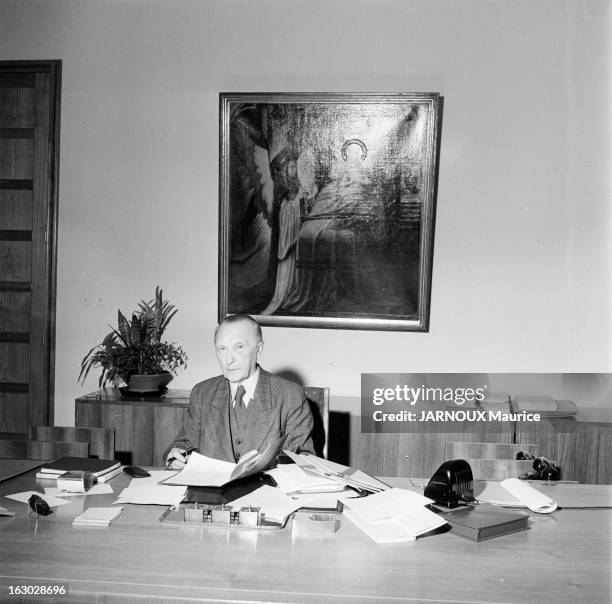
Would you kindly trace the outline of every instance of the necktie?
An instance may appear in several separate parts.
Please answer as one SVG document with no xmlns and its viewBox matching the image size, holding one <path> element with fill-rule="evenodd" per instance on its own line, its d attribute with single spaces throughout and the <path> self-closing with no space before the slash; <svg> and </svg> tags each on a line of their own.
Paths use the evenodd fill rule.
<svg viewBox="0 0 612 604">
<path fill-rule="evenodd" d="M 245 389 L 243 385 L 239 385 L 236 391 L 235 398 L 235 407 L 239 412 L 246 409 L 243 399 L 245 393 Z"/>
</svg>

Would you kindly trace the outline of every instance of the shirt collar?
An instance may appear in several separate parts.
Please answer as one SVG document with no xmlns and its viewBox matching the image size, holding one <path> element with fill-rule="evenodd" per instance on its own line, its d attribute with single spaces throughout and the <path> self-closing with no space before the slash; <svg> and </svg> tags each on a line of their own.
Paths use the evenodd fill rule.
<svg viewBox="0 0 612 604">
<path fill-rule="evenodd" d="M 232 405 L 234 405 L 235 396 L 238 386 L 242 385 L 245 390 L 243 401 L 246 407 L 248 407 L 249 402 L 253 399 L 260 372 L 259 366 L 257 367 L 254 373 L 245 380 L 241 382 L 230 383 L 230 388 Z"/>
</svg>

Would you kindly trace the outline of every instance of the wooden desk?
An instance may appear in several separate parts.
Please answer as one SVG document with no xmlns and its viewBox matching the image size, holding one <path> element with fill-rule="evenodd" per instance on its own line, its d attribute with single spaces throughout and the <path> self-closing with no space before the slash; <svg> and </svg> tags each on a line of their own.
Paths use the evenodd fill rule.
<svg viewBox="0 0 612 604">
<path fill-rule="evenodd" d="M 58 583 L 69 586 L 70 596 L 65 602 L 123 601 L 290 602 L 316 603 L 327 602 L 491 602 L 502 603 L 573 602 L 610 602 L 610 534 L 612 509 L 562 510 L 550 515 L 533 515 L 532 529 L 476 544 L 448 532 L 404 544 L 376 545 L 344 518 L 337 533 L 327 538 L 293 538 L 289 527 L 281 531 L 255 532 L 159 524 L 162 507 L 124 505 L 124 512 L 109 528 L 71 527 L 72 518 L 86 506 L 109 505 L 115 495 L 73 497 L 73 503 L 56 508 L 52 516 L 37 521 L 24 515 L 24 505 L 0 496 L 2 505 L 19 513 L 16 518 L 0 518 L 0 601 L 18 601 L 8 597 L 8 585 Z M 0 495 L 32 489 L 35 483 L 33 472 L 0 483 Z M 123 474 L 110 482 L 117 493 L 128 481 Z M 35 484 L 41 491 L 44 485 L 40 480 Z M 590 487 L 581 485 L 586 494 Z"/>
</svg>

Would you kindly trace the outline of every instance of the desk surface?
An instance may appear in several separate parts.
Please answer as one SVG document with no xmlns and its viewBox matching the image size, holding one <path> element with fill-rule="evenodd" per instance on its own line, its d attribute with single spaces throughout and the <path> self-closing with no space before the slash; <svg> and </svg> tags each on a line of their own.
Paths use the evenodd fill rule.
<svg viewBox="0 0 612 604">
<path fill-rule="evenodd" d="M 72 519 L 86 507 L 111 504 L 115 495 L 75 496 L 70 504 L 54 508 L 54 515 L 37 520 L 25 517 L 25 505 L 0 496 L 0 504 L 19 514 L 13 518 L 0 518 L 0 601 L 9 601 L 8 585 L 61 583 L 69 586 L 70 596 L 66 602 L 91 602 L 104 593 L 104 601 L 309 602 L 493 602 L 497 603 L 542 602 L 610 602 L 610 532 L 612 513 L 610 509 L 562 510 L 549 515 L 532 515 L 532 529 L 478 543 L 447 533 L 426 537 L 407 544 L 376 545 L 344 518 L 336 535 L 323 538 L 292 537 L 290 523 L 285 530 L 260 532 L 159 524 L 162 507 L 125 505 L 123 514 L 108 528 L 71 526 Z M 42 491 L 49 481 L 35 481 L 33 472 L 0 483 L 0 495 L 34 489 Z M 116 493 L 127 484 L 128 478 L 122 474 L 110 482 Z"/>
</svg>

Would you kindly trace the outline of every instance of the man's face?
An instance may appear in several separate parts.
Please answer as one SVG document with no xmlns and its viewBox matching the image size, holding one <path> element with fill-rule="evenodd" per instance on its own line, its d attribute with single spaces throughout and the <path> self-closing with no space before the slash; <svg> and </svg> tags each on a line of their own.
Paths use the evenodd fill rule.
<svg viewBox="0 0 612 604">
<path fill-rule="evenodd" d="M 215 340 L 216 356 L 223 375 L 231 382 L 240 382 L 252 375 L 256 369 L 259 355 L 263 347 L 263 342 L 258 341 L 255 327 L 246 321 L 241 321 L 234 323 L 225 323 L 218 329 Z"/>
</svg>

